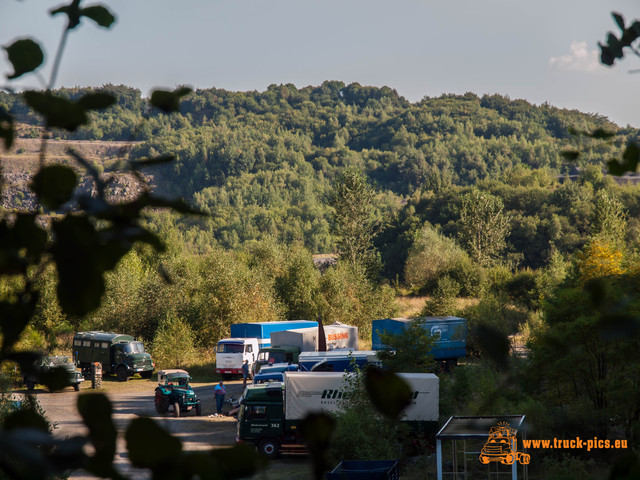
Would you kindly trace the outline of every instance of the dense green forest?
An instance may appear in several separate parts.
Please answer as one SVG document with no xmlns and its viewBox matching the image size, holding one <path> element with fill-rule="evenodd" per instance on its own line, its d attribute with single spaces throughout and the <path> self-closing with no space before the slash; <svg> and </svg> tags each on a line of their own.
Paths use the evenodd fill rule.
<svg viewBox="0 0 640 480">
<path fill-rule="evenodd" d="M 377 192 L 374 213 L 380 232 L 376 242 L 384 261 L 384 273 L 387 278 L 404 280 L 404 265 L 412 242 L 425 221 L 440 228 L 447 237 L 456 238 L 463 234 L 458 220 L 461 198 L 473 185 L 501 199 L 510 224 L 503 254 L 517 267 L 543 267 L 553 249 L 568 254 L 582 246 L 593 225 L 595 198 L 602 189 L 619 202 L 629 219 L 628 241 L 637 241 L 639 204 L 636 188 L 615 185 L 612 179 L 601 174 L 605 160 L 619 156 L 624 146 L 639 135 L 635 129 L 620 129 L 603 117 L 515 100 L 498 95 L 445 95 L 411 104 L 389 87 L 377 88 L 333 81 L 299 89 L 292 85 L 273 85 L 263 92 L 231 92 L 219 89 L 197 90 L 182 99 L 179 113 L 165 114 L 149 108 L 138 89 L 109 85 L 101 89 L 117 96 L 116 104 L 103 112 L 94 112 L 91 124 L 74 132 L 59 132 L 60 138 L 140 141 L 128 154 L 131 160 L 173 153 L 177 161 L 154 171 L 157 187 L 164 195 L 181 196 L 211 216 L 205 220 L 172 219 L 189 240 L 204 251 L 212 244 L 234 249 L 246 242 L 272 236 L 285 243 L 300 241 L 314 254 L 337 251 L 331 225 L 333 212 L 327 199 L 336 176 L 348 166 L 362 171 Z M 40 121 L 16 96 L 0 92 L 0 104 L 27 125 L 37 126 Z M 571 134 L 600 128 L 616 134 L 608 142 Z M 582 152 L 577 162 L 567 162 L 561 152 L 576 147 Z M 74 100 L 90 89 L 59 90 L 59 94 Z M 37 128 L 21 128 L 21 135 L 39 135 Z"/>
</svg>

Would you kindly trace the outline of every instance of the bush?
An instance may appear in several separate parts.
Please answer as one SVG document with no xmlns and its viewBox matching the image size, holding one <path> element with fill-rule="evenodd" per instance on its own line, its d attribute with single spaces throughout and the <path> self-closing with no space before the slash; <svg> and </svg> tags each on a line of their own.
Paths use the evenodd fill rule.
<svg viewBox="0 0 640 480">
<path fill-rule="evenodd" d="M 454 314 L 456 307 L 456 298 L 461 289 L 460 284 L 448 276 L 445 276 L 438 281 L 438 284 L 432 298 L 426 301 L 423 309 L 420 315 L 427 316 L 445 316 Z"/>
<path fill-rule="evenodd" d="M 179 317 L 169 317 L 163 322 L 162 322 L 153 341 L 151 350 L 154 358 L 159 369 L 164 368 L 183 368 L 187 366 L 196 359 L 197 353 L 194 345 L 195 343 L 194 334 L 190 327 Z"/>
<path fill-rule="evenodd" d="M 427 224 L 422 228 L 409 252 L 405 268 L 405 278 L 408 283 L 421 292 L 427 292 L 432 290 L 443 273 L 463 269 L 463 265 L 470 263 L 469 255 L 453 240 L 446 237 L 433 227 Z"/>
</svg>

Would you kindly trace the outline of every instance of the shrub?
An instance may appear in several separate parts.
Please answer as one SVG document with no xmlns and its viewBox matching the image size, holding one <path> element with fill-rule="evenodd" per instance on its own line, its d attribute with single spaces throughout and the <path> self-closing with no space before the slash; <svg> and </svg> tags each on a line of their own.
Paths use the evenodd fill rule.
<svg viewBox="0 0 640 480">
<path fill-rule="evenodd" d="M 155 337 L 153 341 L 151 350 L 157 365 L 161 365 L 164 368 L 184 368 L 196 359 L 197 353 L 194 345 L 195 343 L 194 334 L 190 327 L 179 317 L 169 317 L 160 324 Z"/>
<path fill-rule="evenodd" d="M 448 276 L 446 276 L 438 280 L 437 287 L 431 299 L 427 300 L 423 309 L 420 315 L 427 316 L 445 316 L 454 314 L 456 307 L 456 302 L 455 300 L 461 289 L 460 284 Z"/>
</svg>

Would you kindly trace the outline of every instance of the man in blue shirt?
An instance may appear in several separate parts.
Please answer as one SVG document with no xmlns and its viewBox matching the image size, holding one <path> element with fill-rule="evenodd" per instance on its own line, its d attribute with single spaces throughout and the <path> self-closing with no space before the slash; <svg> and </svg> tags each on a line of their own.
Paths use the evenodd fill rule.
<svg viewBox="0 0 640 480">
<path fill-rule="evenodd" d="M 216 407 L 217 411 L 216 416 L 222 414 L 222 409 L 226 392 L 223 382 L 221 380 L 214 390 L 214 394 L 216 402 Z"/>
</svg>

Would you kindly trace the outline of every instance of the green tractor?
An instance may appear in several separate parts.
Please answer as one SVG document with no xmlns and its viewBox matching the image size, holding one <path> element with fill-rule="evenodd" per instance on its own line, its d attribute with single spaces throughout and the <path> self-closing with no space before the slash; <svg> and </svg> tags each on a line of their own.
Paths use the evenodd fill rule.
<svg viewBox="0 0 640 480">
<path fill-rule="evenodd" d="M 201 407 L 200 400 L 196 398 L 196 395 L 189 383 L 191 378 L 186 370 L 176 369 L 158 370 L 158 385 L 155 390 L 155 407 L 157 412 L 161 414 L 167 413 L 172 406 L 175 417 L 179 417 L 182 412 L 186 412 L 194 409 L 197 416 L 201 416 Z"/>
</svg>

